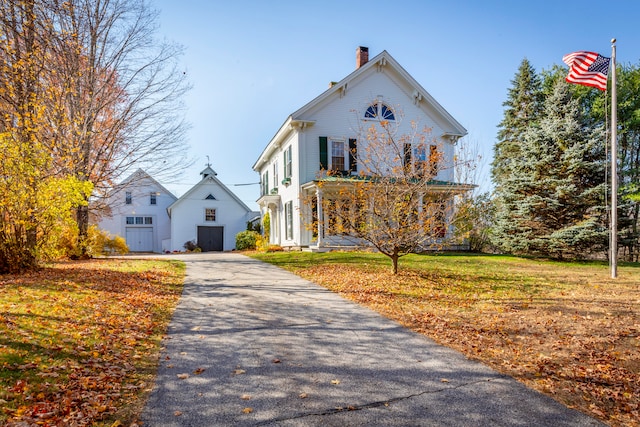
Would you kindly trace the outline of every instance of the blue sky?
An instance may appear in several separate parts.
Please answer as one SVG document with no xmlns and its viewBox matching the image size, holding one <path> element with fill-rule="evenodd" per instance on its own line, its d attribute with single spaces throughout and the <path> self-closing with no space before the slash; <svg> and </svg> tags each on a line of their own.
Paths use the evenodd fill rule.
<svg viewBox="0 0 640 427">
<path fill-rule="evenodd" d="M 355 69 L 355 54 L 357 46 L 367 46 L 371 58 L 385 49 L 446 109 L 468 130 L 467 143 L 477 146 L 487 165 L 483 168 L 488 171 L 498 124 L 501 120 L 508 89 L 522 59 L 526 56 L 538 72 L 560 63 L 564 54 L 579 50 L 589 50 L 611 56 L 611 38 L 617 38 L 617 63 L 640 64 L 640 31 L 637 26 L 640 4 L 637 0 L 598 1 L 588 0 L 525 1 L 515 0 L 430 0 L 344 1 L 152 0 L 152 5 L 160 11 L 159 35 L 184 46 L 183 64 L 193 88 L 186 98 L 187 116 L 192 128 L 185 143 L 195 163 L 173 182 L 163 183 L 179 197 L 200 179 L 199 174 L 209 159 L 219 178 L 250 207 L 257 210 L 258 185 L 238 185 L 258 182 L 259 177 L 251 168 L 265 146 L 290 114 L 327 89 L 329 82 L 340 80 Z M 482 188 L 491 188 L 485 177 Z"/>
</svg>

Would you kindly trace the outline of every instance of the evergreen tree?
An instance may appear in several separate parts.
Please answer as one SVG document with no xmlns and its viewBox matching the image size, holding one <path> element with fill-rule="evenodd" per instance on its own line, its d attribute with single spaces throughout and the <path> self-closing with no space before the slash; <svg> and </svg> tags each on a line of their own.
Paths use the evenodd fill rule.
<svg viewBox="0 0 640 427">
<path fill-rule="evenodd" d="M 618 118 L 618 174 L 620 187 L 618 205 L 618 241 L 622 250 L 621 256 L 630 261 L 638 261 L 640 257 L 640 99 L 638 95 L 640 91 L 640 68 L 636 66 L 619 66 L 617 71 L 618 81 L 618 102 L 617 106 Z"/>
<path fill-rule="evenodd" d="M 588 124 L 577 99 L 572 98 L 570 89 L 564 81 L 557 79 L 552 92 L 544 102 L 543 118 L 523 132 L 518 157 L 512 159 L 509 176 L 502 177 L 500 195 L 501 206 L 495 231 L 499 239 L 498 243 L 506 252 L 544 255 L 559 258 L 580 256 L 606 247 L 607 231 L 604 221 L 604 176 L 605 160 L 602 128 L 596 130 Z"/>
<path fill-rule="evenodd" d="M 537 122 L 540 116 L 542 102 L 541 81 L 529 61 L 524 58 L 512 82 L 512 88 L 509 89 L 508 98 L 503 104 L 505 108 L 503 121 L 499 124 L 498 141 L 494 147 L 494 159 L 491 166 L 491 174 L 498 193 L 500 191 L 503 181 L 510 176 L 513 162 L 517 162 L 520 156 L 520 147 L 523 133 L 528 127 Z"/>
</svg>

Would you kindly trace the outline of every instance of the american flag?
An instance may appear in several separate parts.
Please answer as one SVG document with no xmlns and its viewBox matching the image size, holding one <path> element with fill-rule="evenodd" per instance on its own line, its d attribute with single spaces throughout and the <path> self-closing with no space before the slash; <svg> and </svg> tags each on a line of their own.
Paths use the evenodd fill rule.
<svg viewBox="0 0 640 427">
<path fill-rule="evenodd" d="M 563 56 L 563 60 L 570 68 L 569 73 L 566 78 L 567 82 L 594 87 L 604 91 L 607 87 L 607 83 L 610 58 L 604 57 L 597 53 L 584 51 L 579 51 Z"/>
</svg>

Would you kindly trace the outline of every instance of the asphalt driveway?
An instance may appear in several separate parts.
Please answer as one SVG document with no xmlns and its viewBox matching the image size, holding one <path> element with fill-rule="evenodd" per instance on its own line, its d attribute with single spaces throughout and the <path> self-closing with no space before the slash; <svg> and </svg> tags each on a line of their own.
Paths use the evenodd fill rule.
<svg viewBox="0 0 640 427">
<path fill-rule="evenodd" d="M 371 311 L 283 270 L 235 253 L 205 253 L 177 257 L 187 262 L 187 276 L 183 295 L 170 326 L 155 386 L 142 417 L 145 426 L 492 426 L 600 426 L 600 422 L 525 387 L 519 383 L 403 327 Z"/>
</svg>

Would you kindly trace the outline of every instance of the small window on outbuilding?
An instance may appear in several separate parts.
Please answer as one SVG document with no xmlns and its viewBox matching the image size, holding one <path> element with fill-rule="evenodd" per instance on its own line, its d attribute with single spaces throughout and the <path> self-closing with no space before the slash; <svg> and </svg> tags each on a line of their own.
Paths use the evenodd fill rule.
<svg viewBox="0 0 640 427">
<path fill-rule="evenodd" d="M 216 200 L 216 199 L 211 193 L 209 194 L 205 197 L 205 200 Z"/>
<path fill-rule="evenodd" d="M 216 221 L 216 209 L 214 208 L 206 208 L 205 211 L 205 221 L 210 222 Z"/>
<path fill-rule="evenodd" d="M 150 195 L 150 205 L 156 205 L 157 203 L 157 193 L 155 192 L 151 192 Z"/>
</svg>

